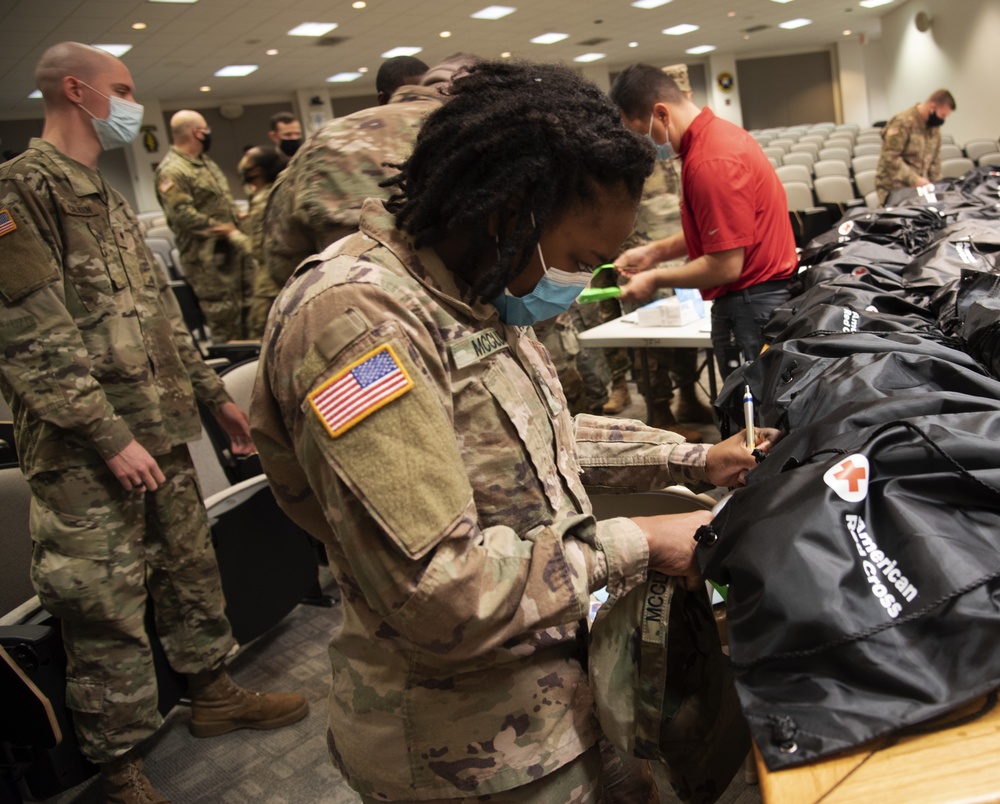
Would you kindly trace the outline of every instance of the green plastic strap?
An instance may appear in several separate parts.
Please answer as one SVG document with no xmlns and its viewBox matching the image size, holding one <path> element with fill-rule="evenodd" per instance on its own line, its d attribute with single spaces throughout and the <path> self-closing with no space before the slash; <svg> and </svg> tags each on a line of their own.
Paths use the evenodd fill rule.
<svg viewBox="0 0 1000 804">
<path fill-rule="evenodd" d="M 587 287 L 578 297 L 578 301 L 582 303 L 596 302 L 608 299 L 621 297 L 621 288 L 617 286 L 606 288 L 599 288 Z M 598 266 L 594 269 L 591 282 L 603 270 L 609 269 L 614 270 L 614 265 L 611 263 L 607 263 Z"/>
<path fill-rule="evenodd" d="M 578 301 L 582 303 L 597 302 L 607 299 L 620 297 L 621 293 L 621 288 L 616 286 L 608 288 L 586 288 L 578 297 Z"/>
</svg>

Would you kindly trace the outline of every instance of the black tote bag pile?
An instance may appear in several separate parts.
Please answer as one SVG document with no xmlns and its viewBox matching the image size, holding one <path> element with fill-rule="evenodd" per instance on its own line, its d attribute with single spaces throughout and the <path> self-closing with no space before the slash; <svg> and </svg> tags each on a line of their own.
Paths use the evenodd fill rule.
<svg viewBox="0 0 1000 804">
<path fill-rule="evenodd" d="M 941 714 L 1000 685 L 1000 411 L 919 417 L 847 433 L 829 425 L 808 426 L 788 436 L 748 478 L 749 486 L 734 493 L 711 525 L 718 538 L 703 538 L 697 555 L 706 577 L 729 586 L 727 613 L 733 666 L 742 708 L 767 766 L 773 770 L 812 761 Z"/>
</svg>

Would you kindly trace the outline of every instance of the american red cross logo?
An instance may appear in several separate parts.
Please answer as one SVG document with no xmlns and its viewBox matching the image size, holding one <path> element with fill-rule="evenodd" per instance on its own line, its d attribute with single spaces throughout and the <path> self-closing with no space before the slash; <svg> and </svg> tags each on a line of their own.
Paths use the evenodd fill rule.
<svg viewBox="0 0 1000 804">
<path fill-rule="evenodd" d="M 841 463 L 839 466 L 840 471 L 833 475 L 839 480 L 846 481 L 851 492 L 858 492 L 860 489 L 860 483 L 867 479 L 867 471 L 866 467 L 860 466 L 856 466 L 850 458 Z"/>
<path fill-rule="evenodd" d="M 857 453 L 848 456 L 832 466 L 824 473 L 823 480 L 842 500 L 849 502 L 859 502 L 867 498 L 870 471 L 868 459 L 863 454 Z"/>
</svg>

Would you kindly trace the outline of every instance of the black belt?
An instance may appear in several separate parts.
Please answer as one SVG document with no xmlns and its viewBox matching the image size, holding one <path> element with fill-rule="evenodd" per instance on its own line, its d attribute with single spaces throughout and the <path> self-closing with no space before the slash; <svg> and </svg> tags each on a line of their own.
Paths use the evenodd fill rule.
<svg viewBox="0 0 1000 804">
<path fill-rule="evenodd" d="M 785 277 L 787 278 L 764 282 L 748 287 L 738 292 L 744 292 L 752 295 L 782 289 L 788 285 L 792 277 Z"/>
</svg>

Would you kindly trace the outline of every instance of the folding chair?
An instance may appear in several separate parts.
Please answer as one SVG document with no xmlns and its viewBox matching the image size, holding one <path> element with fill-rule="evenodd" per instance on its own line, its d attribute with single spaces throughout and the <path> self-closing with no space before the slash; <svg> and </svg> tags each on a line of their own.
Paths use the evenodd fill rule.
<svg viewBox="0 0 1000 804">
<path fill-rule="evenodd" d="M 878 156 L 881 152 L 881 143 L 867 143 L 856 145 L 854 149 L 854 156 L 873 155 Z"/>
<path fill-rule="evenodd" d="M 988 140 L 982 139 L 980 140 L 973 140 L 966 143 L 964 147 L 965 152 L 965 156 L 974 161 L 978 160 L 984 154 L 1000 152 L 1000 144 L 995 140 Z"/>
<path fill-rule="evenodd" d="M 855 156 L 851 161 L 852 168 L 855 175 L 860 172 L 877 169 L 879 159 L 879 155 L 865 155 L 863 156 Z"/>
<path fill-rule="evenodd" d="M 941 170 L 942 178 L 957 178 L 972 170 L 975 166 L 974 161 L 970 158 L 954 158 L 941 161 Z"/>
<path fill-rule="evenodd" d="M 831 224 L 830 215 L 826 208 L 816 205 L 813 196 L 813 192 L 810 186 L 801 182 L 789 182 L 783 184 L 785 190 L 790 219 L 797 246 L 802 249 L 810 240 L 829 229 Z"/>
<path fill-rule="evenodd" d="M 876 174 L 876 170 L 867 170 L 859 173 L 855 173 L 854 179 L 856 188 L 860 196 L 865 197 L 871 192 L 875 190 Z"/>
<path fill-rule="evenodd" d="M 848 208 L 861 205 L 865 202 L 854 196 L 853 187 L 849 179 L 843 176 L 824 176 L 815 178 L 814 187 L 816 197 L 820 204 L 828 208 L 832 214 L 842 217 Z"/>
<path fill-rule="evenodd" d="M 811 188 L 813 181 L 813 177 L 808 167 L 804 165 L 794 164 L 780 166 L 776 169 L 776 173 L 783 184 L 794 182 L 804 183 Z"/>
<path fill-rule="evenodd" d="M 795 164 L 804 165 L 811 170 L 815 161 L 814 157 L 811 153 L 803 151 L 786 153 L 781 164 Z"/>
<path fill-rule="evenodd" d="M 846 162 L 838 160 L 822 160 L 817 162 L 813 166 L 813 170 L 814 174 L 817 178 L 823 176 L 841 176 L 850 179 L 850 168 Z"/>
</svg>

